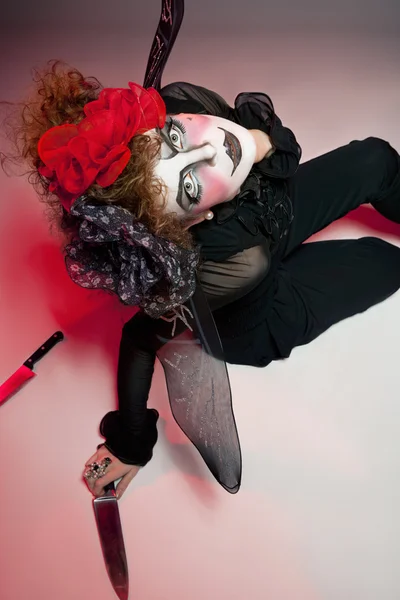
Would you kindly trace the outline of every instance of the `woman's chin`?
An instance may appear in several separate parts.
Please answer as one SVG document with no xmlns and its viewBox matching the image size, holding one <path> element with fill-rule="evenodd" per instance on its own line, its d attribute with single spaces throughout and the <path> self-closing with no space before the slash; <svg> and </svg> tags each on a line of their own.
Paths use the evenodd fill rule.
<svg viewBox="0 0 400 600">
<path fill-rule="evenodd" d="M 229 202 L 235 198 L 240 192 L 240 188 L 233 193 L 225 200 L 224 199 L 223 203 Z"/>
</svg>

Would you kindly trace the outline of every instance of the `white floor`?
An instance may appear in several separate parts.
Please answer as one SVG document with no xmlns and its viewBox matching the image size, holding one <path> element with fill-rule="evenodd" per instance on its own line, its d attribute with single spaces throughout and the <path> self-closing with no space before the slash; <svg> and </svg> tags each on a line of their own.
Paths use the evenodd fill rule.
<svg viewBox="0 0 400 600">
<path fill-rule="evenodd" d="M 400 596 L 399 440 L 400 428 L 398 343 L 400 334 L 400 297 L 399 293 L 380 305 L 336 326 L 310 345 L 294 351 L 290 359 L 260 370 L 244 367 L 229 367 L 244 460 L 243 487 L 235 497 L 219 488 L 174 423 L 170 413 L 161 370 L 158 366 L 149 403 L 161 412 L 160 438 L 152 462 L 138 475 L 120 504 L 129 564 L 132 600 L 398 600 Z M 105 571 L 92 513 L 91 498 L 80 478 L 82 467 L 99 442 L 97 426 L 104 413 L 115 406 L 115 373 L 120 327 L 129 314 L 109 298 L 76 288 L 64 273 L 58 238 L 51 236 L 34 193 L 24 179 L 8 179 L 1 173 L 0 234 L 0 381 L 4 381 L 53 330 L 62 329 L 68 338 L 37 366 L 38 377 L 0 408 L 0 600 L 111 600 L 115 597 Z M 181 79 L 208 86 L 232 101 L 239 91 L 265 91 L 272 96 L 278 114 L 296 133 L 305 153 L 303 161 L 351 140 L 372 135 L 384 138 L 400 151 L 399 41 L 394 37 L 358 35 L 317 34 L 310 31 L 288 36 L 233 38 L 190 36 L 183 32 L 163 83 Z M 74 39 L 65 31 L 30 31 L 27 44 L 13 34 L 0 42 L 7 61 L 0 65 L 1 97 L 15 100 L 29 82 L 29 68 L 53 57 L 61 57 L 110 86 L 125 86 L 128 80 L 142 80 L 152 29 L 148 26 L 148 35 L 138 38 L 76 33 Z M 319 238 L 378 236 L 400 245 L 400 230 L 366 207 L 326 230 Z"/>
</svg>

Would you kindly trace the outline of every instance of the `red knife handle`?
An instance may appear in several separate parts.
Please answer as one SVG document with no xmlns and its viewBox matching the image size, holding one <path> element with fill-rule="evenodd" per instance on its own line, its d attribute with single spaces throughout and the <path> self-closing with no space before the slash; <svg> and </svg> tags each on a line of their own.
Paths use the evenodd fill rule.
<svg viewBox="0 0 400 600">
<path fill-rule="evenodd" d="M 32 368 L 37 361 L 38 361 L 53 348 L 56 344 L 64 339 L 64 335 L 61 331 L 57 331 L 39 348 L 23 363 L 25 367 Z"/>
</svg>

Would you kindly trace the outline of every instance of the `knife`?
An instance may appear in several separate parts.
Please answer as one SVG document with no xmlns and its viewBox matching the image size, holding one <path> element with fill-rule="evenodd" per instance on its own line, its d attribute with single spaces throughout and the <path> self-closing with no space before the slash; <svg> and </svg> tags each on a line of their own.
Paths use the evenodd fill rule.
<svg viewBox="0 0 400 600">
<path fill-rule="evenodd" d="M 129 588 L 129 578 L 125 548 L 114 481 L 104 487 L 105 494 L 93 500 L 94 511 L 100 540 L 108 575 L 115 591 L 120 600 L 128 600 Z M 184 16 L 184 0 L 161 0 L 161 13 L 158 25 L 151 48 L 145 74 L 143 88 L 153 87 L 159 90 L 161 86 L 161 79 L 166 63 L 176 39 Z"/>
<path fill-rule="evenodd" d="M 117 499 L 116 497 L 114 481 L 104 487 L 105 495 L 98 497 L 93 500 L 93 505 L 100 541 L 107 570 L 110 580 L 117 595 L 120 600 L 128 600 L 129 590 L 129 579 L 126 555 Z"/>
<path fill-rule="evenodd" d="M 0 386 L 0 404 L 21 388 L 21 386 L 36 375 L 33 370 L 34 365 L 58 343 L 64 339 L 64 335 L 61 331 L 57 331 L 23 363 L 24 364 Z"/>
</svg>

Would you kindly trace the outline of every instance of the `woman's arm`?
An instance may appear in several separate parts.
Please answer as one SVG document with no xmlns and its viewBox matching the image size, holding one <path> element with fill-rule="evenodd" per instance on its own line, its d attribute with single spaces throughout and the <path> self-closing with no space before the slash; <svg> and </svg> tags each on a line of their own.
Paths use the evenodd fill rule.
<svg viewBox="0 0 400 600">
<path fill-rule="evenodd" d="M 138 313 L 123 326 L 119 352 L 117 379 L 118 401 L 118 410 L 107 413 L 100 423 L 100 432 L 106 438 L 105 445 L 123 463 L 144 466 L 151 459 L 154 446 L 157 440 L 157 432 L 156 423 L 158 419 L 158 413 L 153 409 L 147 409 L 147 401 L 151 385 L 157 349 L 160 343 L 155 336 L 155 321 L 142 313 Z"/>
<path fill-rule="evenodd" d="M 290 129 L 284 126 L 280 118 L 276 115 L 272 101 L 265 93 L 252 93 L 242 92 L 235 100 L 235 120 L 246 128 L 260 130 L 267 134 L 275 151 L 269 154 L 255 165 L 256 169 L 267 175 L 278 178 L 285 179 L 293 176 L 297 170 L 301 158 L 302 152 L 294 134 Z"/>
<path fill-rule="evenodd" d="M 144 466 L 151 459 L 153 448 L 157 440 L 157 433 L 156 424 L 159 414 L 154 410 L 147 409 L 147 401 L 151 385 L 155 360 L 155 352 L 146 345 L 141 344 L 142 337 L 135 334 L 135 324 L 132 320 L 124 326 L 120 343 L 117 378 L 118 402 L 118 410 L 107 413 L 100 423 L 100 432 L 106 438 L 105 445 L 123 463 Z"/>
<path fill-rule="evenodd" d="M 249 132 L 251 133 L 256 145 L 256 154 L 254 162 L 255 164 L 261 162 L 263 159 L 268 158 L 275 152 L 275 148 L 272 143 L 270 136 L 263 131 L 258 129 L 250 129 Z"/>
<path fill-rule="evenodd" d="M 156 353 L 173 338 L 171 322 L 161 319 L 152 319 L 143 313 L 139 313 L 124 325 L 121 341 L 118 369 L 118 384 L 119 410 L 110 412 L 103 418 L 100 429 L 106 439 L 105 443 L 88 462 L 101 461 L 109 452 L 112 462 L 105 476 L 98 480 L 88 482 L 90 488 L 96 496 L 102 495 L 104 486 L 111 481 L 123 477 L 117 488 L 119 498 L 139 470 L 139 466 L 144 466 L 151 459 L 154 446 L 157 440 L 157 431 L 156 424 L 159 414 L 153 409 L 147 409 L 147 401 L 153 373 Z M 252 289 L 264 278 L 269 267 L 269 248 L 258 246 L 240 252 L 223 262 L 204 261 L 199 272 L 199 277 L 212 309 L 220 308 L 247 293 Z M 178 319 L 175 334 L 176 338 L 187 329 L 185 323 Z M 171 382 L 166 372 L 168 387 Z M 196 423 L 191 432 L 196 433 Z M 165 370 L 165 359 L 163 365 Z"/>
<path fill-rule="evenodd" d="M 234 109 L 217 93 L 200 86 L 185 82 L 176 82 L 163 87 L 160 92 L 166 104 L 168 113 L 199 113 L 217 116 L 233 121 L 256 133 L 258 137 L 260 153 L 256 161 L 256 168 L 267 175 L 284 179 L 292 177 L 298 168 L 301 157 L 301 149 L 293 132 L 288 128 L 284 126 L 280 118 L 276 115 L 272 101 L 267 94 L 256 92 L 242 92 L 235 98 Z M 262 133 L 267 135 L 268 139 L 260 135 Z M 267 151 L 263 153 L 264 143 Z"/>
<path fill-rule="evenodd" d="M 117 380 L 118 384 L 118 411 L 109 412 L 101 421 L 100 431 L 106 439 L 105 446 L 124 463 L 144 466 L 151 459 L 154 446 L 157 440 L 156 424 L 158 417 L 157 411 L 147 408 L 147 402 L 152 380 L 156 355 L 162 346 L 172 340 L 172 323 L 162 319 L 153 319 L 142 313 L 138 313 L 124 325 L 120 345 Z M 199 273 L 199 278 L 211 309 L 216 310 L 236 300 L 250 291 L 264 278 L 269 268 L 269 258 L 268 247 L 256 246 L 240 252 L 226 260 L 221 262 L 207 260 L 202 263 Z M 175 329 L 175 339 L 186 330 L 186 324 L 178 319 Z"/>
<path fill-rule="evenodd" d="M 144 466 L 152 459 L 153 449 L 157 440 L 157 428 L 158 412 L 154 409 L 147 409 L 147 402 L 151 385 L 157 351 L 166 343 L 172 339 L 172 327 L 171 323 L 162 319 L 153 319 L 144 313 L 140 311 L 124 325 L 120 343 L 117 378 L 118 402 L 118 410 L 107 413 L 100 423 L 100 432 L 105 438 L 105 447 L 123 463 L 138 466 Z M 187 326 L 181 321 L 177 322 L 175 337 L 183 332 Z"/>
<path fill-rule="evenodd" d="M 155 351 L 152 347 L 151 326 L 152 319 L 139 313 L 124 325 L 122 333 L 119 352 L 117 383 L 119 409 L 106 414 L 100 425 L 100 431 L 105 439 L 105 443 L 99 446 L 96 453 L 87 461 L 85 468 L 89 470 L 92 463 L 101 461 L 108 456 L 112 461 L 103 477 L 96 480 L 91 478 L 86 481 L 94 496 L 104 496 L 104 488 L 109 482 L 121 479 L 116 490 L 119 499 L 141 467 L 152 459 L 153 449 L 158 437 L 156 424 L 158 419 L 158 412 L 154 409 L 147 409 L 147 401 L 154 371 Z"/>
</svg>

